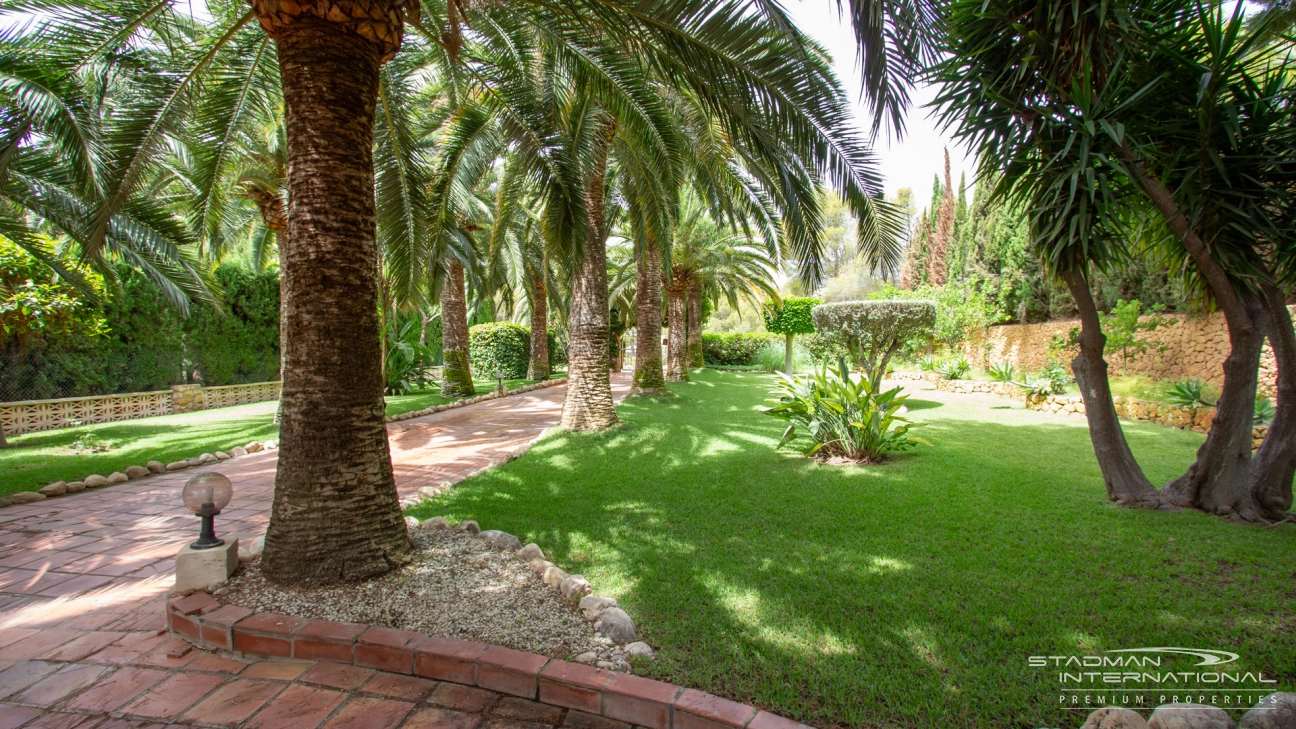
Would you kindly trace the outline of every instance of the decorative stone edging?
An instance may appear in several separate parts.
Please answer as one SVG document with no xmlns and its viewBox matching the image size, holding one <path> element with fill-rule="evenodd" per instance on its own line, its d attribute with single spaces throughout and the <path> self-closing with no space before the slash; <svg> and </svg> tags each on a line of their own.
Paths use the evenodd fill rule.
<svg viewBox="0 0 1296 729">
<path fill-rule="evenodd" d="M 794 729 L 805 726 L 779 716 L 697 690 L 497 646 L 369 625 L 306 619 L 270 613 L 257 613 L 239 605 L 223 604 L 204 591 L 168 600 L 166 622 L 170 633 L 202 649 L 228 651 L 266 658 L 292 658 L 340 663 L 478 687 L 654 729 Z"/>
<path fill-rule="evenodd" d="M 149 461 L 145 466 L 133 465 L 120 472 L 114 472 L 107 476 L 91 474 L 78 481 L 57 481 L 49 484 L 36 491 L 19 491 L 6 498 L 0 496 L 0 508 L 15 504 L 31 503 L 51 497 L 67 495 L 90 489 L 114 485 L 156 474 L 177 471 L 196 466 L 222 461 L 265 450 L 272 450 L 276 448 L 275 440 L 268 440 L 263 443 L 254 441 L 244 446 L 233 447 L 229 452 L 204 453 L 198 456 L 166 464 L 156 461 Z M 567 383 L 566 377 L 537 383 L 501 393 L 497 392 L 452 402 L 386 418 L 386 422 L 396 422 L 469 405 L 488 400 L 515 395 Z M 518 456 L 536 441 L 532 441 L 520 451 L 514 453 L 509 460 Z M 487 468 L 498 464 L 493 461 Z"/>
<path fill-rule="evenodd" d="M 991 394 L 1009 398 L 1022 396 L 1022 388 L 1012 383 L 969 380 L 950 380 L 937 378 L 935 382 L 936 389 L 965 394 Z"/>
</svg>

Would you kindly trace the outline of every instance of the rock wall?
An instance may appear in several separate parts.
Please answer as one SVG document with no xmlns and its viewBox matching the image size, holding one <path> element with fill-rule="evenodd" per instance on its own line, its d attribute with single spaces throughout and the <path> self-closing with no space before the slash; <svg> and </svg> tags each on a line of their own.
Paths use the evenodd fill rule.
<svg viewBox="0 0 1296 729">
<path fill-rule="evenodd" d="M 1223 382 L 1222 364 L 1230 349 L 1223 314 L 1216 312 L 1208 315 L 1166 315 L 1175 322 L 1144 336 L 1150 339 L 1159 339 L 1166 349 L 1130 356 L 1128 370 L 1124 366 L 1119 352 L 1107 352 L 1112 375 L 1141 374 L 1157 379 L 1173 380 L 1198 378 L 1218 386 Z M 1055 335 L 1066 336 L 1071 329 L 1079 326 L 1078 319 L 1031 324 L 1000 325 L 973 332 L 963 346 L 963 353 L 979 368 L 995 362 L 1010 362 L 1023 372 L 1040 371 L 1051 355 L 1050 345 Z M 1272 350 L 1267 343 L 1261 360 L 1260 390 L 1271 398 L 1275 396 L 1276 366 Z M 1068 365 L 1074 351 L 1064 351 L 1061 360 Z M 1289 308 L 1296 317 L 1296 305 Z"/>
</svg>

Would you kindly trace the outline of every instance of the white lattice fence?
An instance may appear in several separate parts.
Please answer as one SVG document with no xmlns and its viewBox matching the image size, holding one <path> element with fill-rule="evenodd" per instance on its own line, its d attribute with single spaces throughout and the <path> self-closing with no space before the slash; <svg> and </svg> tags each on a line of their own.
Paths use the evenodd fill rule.
<svg viewBox="0 0 1296 729">
<path fill-rule="evenodd" d="M 170 414 L 176 411 L 173 402 L 173 391 L 161 391 L 35 401 L 0 403 L 0 424 L 8 435 L 70 427 L 75 425 L 118 421 Z M 281 382 L 270 382 L 205 388 L 201 388 L 202 406 L 195 409 L 211 409 L 279 399 Z"/>
<path fill-rule="evenodd" d="M 280 392 L 281 382 L 271 382 L 203 388 L 203 395 L 206 409 L 218 408 L 274 400 L 278 400 Z"/>
<path fill-rule="evenodd" d="M 0 421 L 6 434 L 13 435 L 29 432 L 49 430 L 72 426 L 76 423 L 84 424 L 109 422 L 169 414 L 172 410 L 170 390 L 150 392 L 49 400 L 16 402 L 0 404 Z"/>
</svg>

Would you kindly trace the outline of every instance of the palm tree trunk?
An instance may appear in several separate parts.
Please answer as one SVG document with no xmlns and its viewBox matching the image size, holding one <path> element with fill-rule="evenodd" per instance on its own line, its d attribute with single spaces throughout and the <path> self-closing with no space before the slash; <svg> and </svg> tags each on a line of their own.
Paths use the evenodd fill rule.
<svg viewBox="0 0 1296 729">
<path fill-rule="evenodd" d="M 446 267 L 446 277 L 441 294 L 442 320 L 443 370 L 441 394 L 446 397 L 467 397 L 475 394 L 470 362 L 464 272 L 463 266 L 456 260 L 451 259 Z"/>
<path fill-rule="evenodd" d="M 605 185 L 608 150 L 615 132 L 615 122 L 605 118 L 602 138 L 586 183 L 586 201 L 589 219 L 587 238 L 580 254 L 572 286 L 572 298 L 569 326 L 568 384 L 561 421 L 564 428 L 581 431 L 603 429 L 619 423 L 610 389 L 609 355 L 609 308 L 606 263 Z"/>
<path fill-rule="evenodd" d="M 1108 375 L 1108 366 L 1103 355 L 1106 339 L 1101 330 L 1100 320 L 1086 277 L 1078 271 L 1066 271 L 1063 277 L 1077 304 L 1081 318 L 1080 350 L 1072 362 L 1072 368 L 1081 391 L 1092 444 L 1104 479 L 1109 498 L 1123 505 L 1155 508 L 1161 506 L 1161 500 L 1156 489 L 1145 476 L 1129 448 L 1114 407 Z"/>
<path fill-rule="evenodd" d="M 8 445 L 3 426 L 4 425 L 0 424 L 0 448 L 7 448 Z"/>
<path fill-rule="evenodd" d="M 666 391 L 660 343 L 661 339 L 661 272 L 661 254 L 657 246 L 648 243 L 638 263 L 636 289 L 636 353 L 634 377 L 634 392 L 653 394 Z"/>
<path fill-rule="evenodd" d="M 410 546 L 393 478 L 385 422 L 379 339 L 377 261 L 372 158 L 374 116 L 381 60 L 392 49 L 361 36 L 347 27 L 306 13 L 286 21 L 258 6 L 258 14 L 277 41 L 285 108 L 290 200 L 288 232 L 279 242 L 282 276 L 283 410 L 275 488 L 261 569 L 270 580 L 292 584 L 361 580 L 387 571 L 409 560 Z"/>
<path fill-rule="evenodd" d="M 666 380 L 670 382 L 684 382 L 689 381 L 687 362 L 687 300 L 688 282 L 681 276 L 672 276 L 670 282 L 665 286 L 668 299 L 668 338 Z"/>
<path fill-rule="evenodd" d="M 1268 338 L 1274 351 L 1278 374 L 1277 385 L 1277 406 L 1263 442 L 1252 460 L 1251 487 L 1253 498 L 1269 519 L 1280 520 L 1286 517 L 1293 504 L 1293 478 L 1296 473 L 1296 335 L 1290 313 L 1280 291 L 1271 285 L 1265 284 L 1263 293 L 1265 302 Z"/>
<path fill-rule="evenodd" d="M 702 332 L 701 316 L 702 296 L 702 280 L 694 278 L 688 289 L 687 322 L 687 364 L 689 368 L 694 369 L 704 367 L 704 359 L 701 336 Z"/>
<path fill-rule="evenodd" d="M 532 380 L 547 380 L 550 375 L 547 322 L 547 291 L 544 273 L 540 271 L 532 274 L 530 333 L 530 358 L 527 377 Z"/>
</svg>

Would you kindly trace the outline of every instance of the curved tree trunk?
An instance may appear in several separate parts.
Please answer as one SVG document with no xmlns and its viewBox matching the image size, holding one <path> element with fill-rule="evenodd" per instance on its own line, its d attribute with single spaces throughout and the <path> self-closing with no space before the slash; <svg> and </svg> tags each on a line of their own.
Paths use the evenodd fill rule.
<svg viewBox="0 0 1296 729">
<path fill-rule="evenodd" d="M 668 300 L 668 334 L 666 380 L 670 382 L 684 382 L 689 380 L 687 364 L 687 295 L 688 285 L 687 280 L 673 275 L 665 287 Z"/>
<path fill-rule="evenodd" d="M 694 278 L 688 289 L 688 302 L 687 311 L 688 315 L 687 342 L 687 363 L 689 368 L 694 369 L 705 367 L 701 336 L 702 332 L 701 316 L 702 294 L 702 280 Z"/>
<path fill-rule="evenodd" d="M 1277 404 L 1273 420 L 1260 447 L 1254 455 L 1251 468 L 1251 489 L 1254 500 L 1269 519 L 1277 520 L 1286 519 L 1293 504 L 1293 478 L 1296 473 L 1296 337 L 1291 316 L 1280 291 L 1271 285 L 1265 285 L 1263 292 L 1266 312 L 1266 330 L 1275 355 L 1277 367 Z"/>
<path fill-rule="evenodd" d="M 547 326 L 547 290 L 544 273 L 536 272 L 532 274 L 531 298 L 530 343 L 530 359 L 527 376 L 531 380 L 547 380 L 550 376 L 550 372 Z"/>
<path fill-rule="evenodd" d="M 410 546 L 393 478 L 385 424 L 380 355 L 372 151 L 374 115 L 382 57 L 395 50 L 359 35 L 353 28 L 306 13 L 287 20 L 258 6 L 258 14 L 277 41 L 285 108 L 290 199 L 288 233 L 280 239 L 283 362 L 282 421 L 275 488 L 261 569 L 272 580 L 293 584 L 359 580 L 383 573 L 409 560 Z M 386 32 L 399 39 L 399 26 Z"/>
<path fill-rule="evenodd" d="M 442 324 L 443 373 L 441 395 L 448 397 L 466 397 L 476 395 L 470 365 L 464 269 L 457 260 L 451 259 L 446 266 L 446 277 L 441 292 Z"/>
<path fill-rule="evenodd" d="M 1102 473 L 1109 498 L 1123 505 L 1156 508 L 1162 504 L 1157 490 L 1145 476 L 1129 448 L 1115 410 L 1109 383 L 1108 366 L 1103 355 L 1106 337 L 1102 334 L 1100 320 L 1086 277 L 1077 271 L 1069 271 L 1062 274 L 1077 304 L 1081 318 L 1080 351 L 1071 363 L 1083 400 L 1092 444 Z"/>
<path fill-rule="evenodd" d="M 638 263 L 636 289 L 636 350 L 633 391 L 639 393 L 658 393 L 666 391 L 660 343 L 661 339 L 661 315 L 662 311 L 661 294 L 661 253 L 655 245 L 647 244 Z"/>
<path fill-rule="evenodd" d="M 1238 329 L 1227 316 L 1231 351 L 1223 364 L 1224 382 L 1216 407 L 1216 413 L 1205 441 L 1198 451 L 1196 459 L 1184 475 L 1166 485 L 1162 490 L 1163 498 L 1172 505 L 1196 508 L 1211 513 L 1247 521 L 1263 521 L 1264 517 L 1251 492 L 1252 429 L 1260 359 L 1266 332 L 1254 322 L 1265 315 L 1256 296 L 1247 293 L 1240 297 L 1248 310 L 1250 327 Z"/>
<path fill-rule="evenodd" d="M 589 215 L 588 236 L 580 255 L 572 285 L 572 300 L 569 324 L 568 384 L 562 415 L 562 426 L 572 430 L 597 430 L 616 425 L 618 421 L 610 388 L 609 355 L 609 309 L 606 262 L 606 244 L 607 230 L 604 207 L 608 148 L 615 133 L 615 122 L 606 119 L 603 123 L 603 136 L 587 179 L 586 200 Z"/>
</svg>

